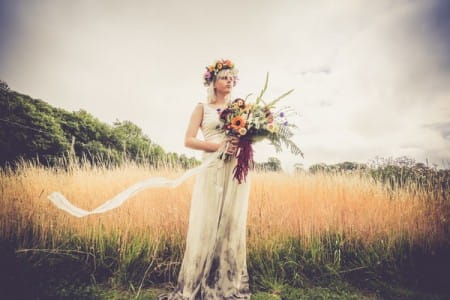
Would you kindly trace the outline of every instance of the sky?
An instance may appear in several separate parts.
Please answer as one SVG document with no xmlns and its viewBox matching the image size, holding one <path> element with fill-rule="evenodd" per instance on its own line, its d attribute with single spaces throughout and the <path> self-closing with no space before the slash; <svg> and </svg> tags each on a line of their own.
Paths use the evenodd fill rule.
<svg viewBox="0 0 450 300">
<path fill-rule="evenodd" d="M 298 114 L 290 120 L 299 127 L 293 139 L 304 153 L 304 158 L 285 152 L 278 153 L 266 142 L 254 144 L 256 161 L 265 161 L 269 157 L 279 157 L 285 170 L 292 170 L 293 164 L 301 164 L 306 168 L 317 163 L 332 164 L 347 161 L 368 163 L 377 157 L 392 158 L 407 156 L 417 161 L 449 168 L 450 161 L 450 0 L 409 1 L 405 0 L 292 1 L 238 0 L 220 1 L 8 1 L 0 0 L 0 79 L 6 81 L 11 89 L 45 101 L 54 106 L 71 111 L 86 110 L 101 121 L 111 124 L 116 120 L 128 120 L 138 125 L 149 138 L 166 150 L 201 158 L 200 151 L 184 147 L 184 135 L 192 112 L 197 102 L 206 102 L 206 89 L 202 83 L 202 76 L 206 66 L 221 58 L 233 60 L 239 72 L 239 82 L 233 91 L 233 97 L 243 97 L 252 92 L 248 100 L 253 101 L 263 86 L 266 73 L 270 73 L 266 100 L 274 99 L 290 89 L 295 91 L 280 102 L 293 108 Z"/>
</svg>

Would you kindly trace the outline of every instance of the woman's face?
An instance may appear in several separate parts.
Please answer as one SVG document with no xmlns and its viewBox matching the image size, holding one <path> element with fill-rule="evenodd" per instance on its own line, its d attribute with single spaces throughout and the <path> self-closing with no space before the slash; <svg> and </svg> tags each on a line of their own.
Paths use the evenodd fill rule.
<svg viewBox="0 0 450 300">
<path fill-rule="evenodd" d="M 223 73 L 225 74 L 220 74 L 217 78 L 214 86 L 216 90 L 216 94 L 217 93 L 227 94 L 230 93 L 234 85 L 234 77 L 232 73 Z"/>
</svg>

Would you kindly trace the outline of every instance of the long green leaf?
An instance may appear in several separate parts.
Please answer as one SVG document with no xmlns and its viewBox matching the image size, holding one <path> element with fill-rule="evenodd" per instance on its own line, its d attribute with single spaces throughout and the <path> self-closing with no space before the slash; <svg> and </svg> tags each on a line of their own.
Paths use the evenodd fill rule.
<svg viewBox="0 0 450 300">
<path fill-rule="evenodd" d="M 265 84 L 263 88 L 260 93 L 260 94 L 257 98 L 255 102 L 255 104 L 258 104 L 261 100 L 265 105 L 265 103 L 262 99 L 263 94 L 264 94 L 267 89 L 269 76 L 269 72 L 267 72 L 266 77 Z"/>
<path fill-rule="evenodd" d="M 290 94 L 290 93 L 294 91 L 294 89 L 292 89 L 290 90 L 274 100 L 267 105 L 270 108 L 271 107 L 283 98 Z"/>
</svg>

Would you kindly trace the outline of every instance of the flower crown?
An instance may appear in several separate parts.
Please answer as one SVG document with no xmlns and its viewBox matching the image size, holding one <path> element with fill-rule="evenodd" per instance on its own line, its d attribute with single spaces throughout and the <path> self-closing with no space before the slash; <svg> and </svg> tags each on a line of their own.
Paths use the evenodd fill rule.
<svg viewBox="0 0 450 300">
<path fill-rule="evenodd" d="M 229 69 L 233 70 L 234 68 L 234 63 L 229 60 L 226 60 L 220 59 L 215 61 L 215 63 L 206 67 L 206 71 L 203 76 L 204 82 L 204 86 L 209 86 L 209 85 L 216 77 L 219 71 L 227 69 Z"/>
</svg>

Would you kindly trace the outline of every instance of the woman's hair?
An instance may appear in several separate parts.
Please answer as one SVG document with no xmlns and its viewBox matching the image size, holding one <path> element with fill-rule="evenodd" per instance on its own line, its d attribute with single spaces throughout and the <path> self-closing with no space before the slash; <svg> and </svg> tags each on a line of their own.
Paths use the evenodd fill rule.
<svg viewBox="0 0 450 300">
<path fill-rule="evenodd" d="M 216 96 L 214 86 L 217 78 L 224 75 L 232 75 L 234 78 L 233 83 L 233 87 L 236 85 L 237 81 L 237 73 L 238 73 L 237 69 L 232 68 L 234 69 L 226 69 L 219 71 L 212 81 L 210 83 L 207 88 L 207 103 L 211 104 L 215 102 L 216 100 Z M 226 96 L 225 100 L 227 103 L 230 102 L 231 98 L 232 98 L 231 93 Z"/>
</svg>

